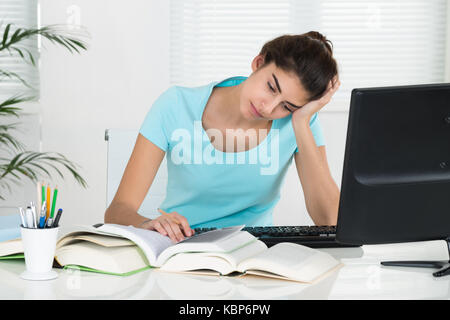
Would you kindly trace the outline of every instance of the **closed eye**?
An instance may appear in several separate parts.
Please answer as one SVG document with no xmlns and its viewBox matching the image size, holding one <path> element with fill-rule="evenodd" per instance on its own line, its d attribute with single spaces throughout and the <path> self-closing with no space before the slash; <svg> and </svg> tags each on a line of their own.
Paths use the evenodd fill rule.
<svg viewBox="0 0 450 320">
<path fill-rule="evenodd" d="M 293 112 L 295 111 L 289 109 L 284 103 L 283 106 L 286 110 L 287 110 L 292 113 Z"/>
<path fill-rule="evenodd" d="M 275 93 L 277 91 L 271 86 L 270 82 L 267 82 L 268 86 L 269 87 L 271 91 Z M 292 113 L 294 111 L 290 109 L 285 105 L 287 104 L 282 104 L 283 107 L 287 110 Z"/>
<path fill-rule="evenodd" d="M 270 82 L 267 82 L 268 85 L 271 91 L 276 92 L 274 88 L 271 86 Z"/>
</svg>

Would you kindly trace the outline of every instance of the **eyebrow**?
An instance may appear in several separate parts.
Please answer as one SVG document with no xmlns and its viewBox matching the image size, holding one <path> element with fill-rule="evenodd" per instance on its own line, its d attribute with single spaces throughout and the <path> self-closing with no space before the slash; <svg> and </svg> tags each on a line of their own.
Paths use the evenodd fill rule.
<svg viewBox="0 0 450 320">
<path fill-rule="evenodd" d="M 278 89 L 281 94 L 282 92 L 282 91 L 277 78 L 272 72 L 272 75 L 276 84 L 277 88 Z M 287 103 L 293 107 L 298 109 L 302 107 L 300 106 L 296 106 L 296 105 L 291 103 L 287 101 L 285 102 Z"/>
</svg>

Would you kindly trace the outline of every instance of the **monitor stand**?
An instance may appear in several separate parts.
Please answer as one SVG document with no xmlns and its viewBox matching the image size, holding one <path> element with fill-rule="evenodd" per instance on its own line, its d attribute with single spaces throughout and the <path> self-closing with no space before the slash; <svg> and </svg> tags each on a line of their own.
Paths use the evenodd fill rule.
<svg viewBox="0 0 450 320">
<path fill-rule="evenodd" d="M 385 266 L 392 266 L 411 267 L 434 268 L 440 269 L 432 274 L 433 276 L 438 277 L 450 275 L 450 260 L 448 261 L 382 261 L 381 264 Z M 447 237 L 445 240 L 448 248 L 449 256 L 450 258 L 450 237 Z"/>
</svg>

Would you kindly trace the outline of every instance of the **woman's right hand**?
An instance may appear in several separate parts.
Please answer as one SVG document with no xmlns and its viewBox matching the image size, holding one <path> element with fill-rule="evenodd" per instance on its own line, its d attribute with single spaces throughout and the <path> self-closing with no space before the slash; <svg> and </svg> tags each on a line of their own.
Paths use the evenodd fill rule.
<svg viewBox="0 0 450 320">
<path fill-rule="evenodd" d="M 164 213 L 157 218 L 150 220 L 144 221 L 140 226 L 140 228 L 157 231 L 158 232 L 165 236 L 168 236 L 174 243 L 184 240 L 184 236 L 190 237 L 196 232 L 190 228 L 189 224 L 186 218 L 176 212 L 172 212 L 170 213 Z"/>
</svg>

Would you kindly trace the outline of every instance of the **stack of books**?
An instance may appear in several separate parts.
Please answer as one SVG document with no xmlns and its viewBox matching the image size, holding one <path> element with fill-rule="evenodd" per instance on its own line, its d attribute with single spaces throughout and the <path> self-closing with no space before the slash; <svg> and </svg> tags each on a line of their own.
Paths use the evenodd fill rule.
<svg viewBox="0 0 450 320">
<path fill-rule="evenodd" d="M 243 226 L 218 229 L 196 235 L 174 244 L 169 238 L 157 232 L 133 227 L 113 224 L 102 224 L 93 226 L 77 226 L 58 240 L 55 255 L 55 264 L 61 267 L 108 274 L 127 276 L 151 268 L 169 272 L 184 272 L 200 274 L 231 276 L 253 275 L 290 280 L 307 283 L 313 283 L 328 275 L 343 265 L 338 260 L 323 251 L 292 243 L 280 243 L 269 248 L 261 241 L 249 233 L 242 230 Z M 20 238 L 0 243 L 0 259 L 20 258 L 24 256 Z"/>
</svg>

